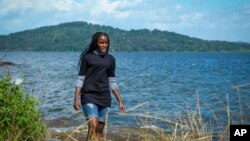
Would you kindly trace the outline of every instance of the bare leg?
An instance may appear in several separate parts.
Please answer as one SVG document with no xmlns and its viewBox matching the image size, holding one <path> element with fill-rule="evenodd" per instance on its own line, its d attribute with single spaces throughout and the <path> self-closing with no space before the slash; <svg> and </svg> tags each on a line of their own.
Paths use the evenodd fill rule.
<svg viewBox="0 0 250 141">
<path fill-rule="evenodd" d="M 92 141 L 96 139 L 96 130 L 98 126 L 98 119 L 96 118 L 90 118 L 88 122 L 88 130 L 87 139 L 85 140 L 90 141 Z"/>
<path fill-rule="evenodd" d="M 96 134 L 99 141 L 103 141 L 103 131 L 105 124 L 105 122 L 99 122 L 97 127 L 96 130 Z"/>
</svg>

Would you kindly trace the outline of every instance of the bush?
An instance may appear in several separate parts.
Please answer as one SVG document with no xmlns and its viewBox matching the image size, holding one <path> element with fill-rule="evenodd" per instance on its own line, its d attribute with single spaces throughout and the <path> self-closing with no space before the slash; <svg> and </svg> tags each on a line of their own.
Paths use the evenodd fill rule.
<svg viewBox="0 0 250 141">
<path fill-rule="evenodd" d="M 10 81 L 10 77 L 6 76 L 5 75 L 1 81 L 0 79 L 0 136 L 0 140 L 27 140 L 31 141 L 36 140 L 45 140 L 46 133 L 45 124 L 42 123 L 40 116 L 40 114 L 37 108 L 38 103 L 37 103 L 36 99 L 32 96 L 26 95 L 21 86 L 17 85 Z"/>
</svg>

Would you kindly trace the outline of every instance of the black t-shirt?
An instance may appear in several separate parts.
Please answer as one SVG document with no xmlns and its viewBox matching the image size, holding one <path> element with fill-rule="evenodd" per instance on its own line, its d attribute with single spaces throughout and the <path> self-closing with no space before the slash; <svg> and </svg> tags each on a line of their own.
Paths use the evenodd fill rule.
<svg viewBox="0 0 250 141">
<path fill-rule="evenodd" d="M 79 75 L 85 75 L 84 83 L 81 92 L 81 102 L 82 104 L 91 103 L 97 104 L 106 107 L 110 107 L 111 105 L 111 97 L 110 93 L 108 77 L 115 77 L 115 58 L 111 55 L 110 54 L 100 55 L 93 53 L 89 53 L 91 54 L 87 54 L 82 57 Z"/>
</svg>

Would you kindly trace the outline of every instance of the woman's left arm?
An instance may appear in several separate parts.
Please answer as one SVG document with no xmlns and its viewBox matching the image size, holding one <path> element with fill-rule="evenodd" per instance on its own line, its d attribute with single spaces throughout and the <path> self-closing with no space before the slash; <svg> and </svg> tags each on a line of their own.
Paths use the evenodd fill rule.
<svg viewBox="0 0 250 141">
<path fill-rule="evenodd" d="M 119 105 L 119 108 L 120 112 L 125 112 L 125 107 L 123 102 L 120 96 L 119 91 L 118 89 L 113 89 L 112 91 L 115 96 L 117 101 Z"/>
<path fill-rule="evenodd" d="M 115 65 L 116 67 L 115 59 L 113 59 L 112 64 L 109 70 L 108 77 L 109 84 L 110 88 L 111 89 L 113 94 L 114 94 L 119 105 L 119 108 L 120 112 L 125 112 L 125 107 L 123 102 L 120 96 L 118 87 L 116 82 L 115 73 Z"/>
</svg>

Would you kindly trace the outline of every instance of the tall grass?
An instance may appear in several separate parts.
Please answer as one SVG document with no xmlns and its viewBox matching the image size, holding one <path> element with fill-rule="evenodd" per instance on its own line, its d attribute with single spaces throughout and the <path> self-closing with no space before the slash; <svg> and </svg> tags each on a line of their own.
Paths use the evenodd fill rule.
<svg viewBox="0 0 250 141">
<path fill-rule="evenodd" d="M 133 115 L 131 112 L 144 105 L 149 102 L 146 102 L 139 104 L 129 109 L 128 109 L 126 113 L 120 114 L 120 116 L 130 116 L 139 118 L 141 123 L 142 121 L 145 128 L 139 128 L 129 129 L 124 132 L 121 130 L 115 134 L 124 134 L 120 136 L 113 134 L 109 135 L 109 131 L 108 130 L 113 128 L 105 128 L 107 134 L 104 139 L 105 141 L 116 140 L 121 140 L 132 141 L 136 140 L 145 141 L 207 141 L 218 140 L 220 141 L 229 140 L 229 129 L 231 122 L 231 114 L 228 94 L 226 98 L 226 103 L 224 109 L 227 113 L 227 124 L 225 127 L 225 121 L 220 121 L 216 114 L 214 113 L 212 108 L 207 104 L 199 98 L 199 95 L 197 91 L 196 98 L 196 106 L 192 109 L 186 106 L 186 110 L 181 115 L 177 115 L 174 121 L 166 117 L 162 117 L 156 116 L 152 114 L 142 114 L 138 113 Z M 87 122 L 84 122 L 79 126 L 70 131 L 65 132 L 61 131 L 51 131 L 51 138 L 59 138 L 65 141 L 73 141 L 84 140 L 83 136 L 79 136 L 79 134 L 87 134 Z M 201 113 L 201 105 L 205 105 L 206 109 L 212 113 L 212 120 L 206 121 L 203 117 Z M 148 120 L 149 119 L 154 121 L 160 121 L 164 124 L 168 125 L 169 129 L 167 130 L 160 128 L 154 128 Z M 238 91 L 238 95 L 240 98 L 240 94 Z M 111 137 L 115 135 L 117 137 Z"/>
</svg>

